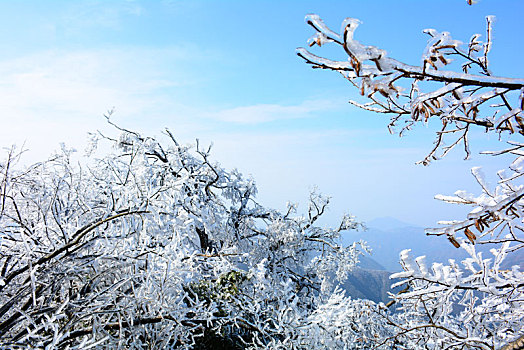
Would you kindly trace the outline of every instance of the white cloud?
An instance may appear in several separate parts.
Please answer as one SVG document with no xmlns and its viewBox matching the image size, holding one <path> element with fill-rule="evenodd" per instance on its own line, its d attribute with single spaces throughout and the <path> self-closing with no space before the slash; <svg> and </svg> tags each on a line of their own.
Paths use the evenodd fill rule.
<svg viewBox="0 0 524 350">
<path fill-rule="evenodd" d="M 148 112 L 158 110 L 160 105 L 173 106 L 164 90 L 174 87 L 192 83 L 187 77 L 171 68 L 178 61 L 188 59 L 196 55 L 190 49 L 182 48 L 158 49 L 125 48 L 83 51 L 46 51 L 9 60 L 0 61 L 0 144 L 6 146 L 14 143 L 19 145 L 27 141 L 27 147 L 45 156 L 55 147 L 58 142 L 83 140 L 87 131 L 100 128 L 105 122 L 101 115 L 115 106 L 121 116 L 129 118 L 147 118 Z"/>
<path fill-rule="evenodd" d="M 467 176 L 463 177 L 449 170 L 458 165 L 440 164 L 431 169 L 413 164 L 424 155 L 425 149 L 403 147 L 393 135 L 376 146 L 371 140 L 384 137 L 382 130 L 295 130 L 261 131 L 253 130 L 246 132 L 216 134 L 201 140 L 205 145 L 214 140 L 212 155 L 224 168 L 238 167 L 243 174 L 252 174 L 259 188 L 258 198 L 262 204 L 284 210 L 285 202 L 290 201 L 300 203 L 299 211 L 307 210 L 308 190 L 316 185 L 323 194 L 333 197 L 330 208 L 326 215 L 325 223 L 332 225 L 347 211 L 357 215 L 360 220 L 383 216 L 389 213 L 410 222 L 422 224 L 428 217 L 411 217 L 412 213 L 419 213 L 422 206 L 429 216 L 434 214 L 451 215 L 456 209 L 433 200 L 434 194 L 448 187 L 452 178 L 458 189 L 470 180 Z M 467 175 L 468 164 L 458 164 L 466 170 L 462 173 Z"/>
<path fill-rule="evenodd" d="M 113 29 L 119 29 L 123 20 L 127 16 L 140 16 L 144 10 L 136 1 L 132 0 L 107 2 L 107 1 L 92 0 L 88 1 L 70 3 L 68 7 L 64 11 L 61 21 L 67 31 L 71 33 L 76 33 L 84 31 L 88 29 L 103 27 Z"/>
<path fill-rule="evenodd" d="M 164 125 L 191 141 L 195 137 L 221 139 L 227 139 L 220 133 L 227 132 L 228 125 L 258 124 L 277 120 L 310 117 L 317 111 L 332 110 L 340 106 L 340 102 L 329 100 L 312 100 L 293 105 L 263 104 L 230 108 L 211 113 L 211 106 L 197 105 L 180 99 L 172 90 L 203 84 L 203 79 L 214 79 L 208 76 L 202 77 L 197 73 L 185 71 L 177 67 L 179 62 L 192 64 L 200 59 L 209 60 L 210 56 L 217 57 L 197 48 L 186 47 L 157 49 L 130 48 L 68 51 L 50 50 L 0 62 L 0 144 L 6 146 L 14 143 L 19 145 L 27 141 L 27 147 L 38 156 L 46 156 L 60 142 L 74 143 L 79 148 L 78 142 L 83 141 L 87 131 L 103 128 L 106 124 L 102 114 L 116 106 L 116 118 L 127 126 L 149 132 L 158 132 Z M 226 145 L 235 146 L 224 140 Z"/>
<path fill-rule="evenodd" d="M 252 105 L 248 106 L 242 106 L 223 110 L 213 113 L 209 113 L 205 114 L 206 117 L 222 121 L 243 124 L 253 124 L 264 123 L 284 119 L 294 119 L 310 117 L 313 112 L 333 110 L 341 105 L 332 100 L 309 100 L 297 105 L 263 104 Z"/>
<path fill-rule="evenodd" d="M 122 105 L 132 104 L 134 108 L 151 100 L 149 95 L 160 89 L 175 85 L 175 81 L 160 78 L 161 73 L 138 68 L 146 66 L 158 52 L 138 52 L 131 50 L 104 50 L 99 51 L 70 52 L 50 51 L 20 58 L 15 60 L 0 62 L 0 99 L 2 109 L 9 108 L 19 110 L 39 110 L 46 109 L 62 112 L 86 114 L 99 113 L 114 105 Z M 165 51 L 162 55 L 176 56 L 176 52 Z"/>
<path fill-rule="evenodd" d="M 422 205 L 430 212 L 445 213 L 432 198 L 436 192 L 449 193 L 445 190 L 430 191 L 426 183 L 438 184 L 450 174 L 449 169 L 427 173 L 424 168 L 414 167 L 413 163 L 423 155 L 423 150 L 406 149 L 398 145 L 396 137 L 384 138 L 385 130 L 328 130 L 305 128 L 278 130 L 271 126 L 260 128 L 259 124 L 278 120 L 310 117 L 322 111 L 333 111 L 343 103 L 336 100 L 310 100 L 293 105 L 266 104 L 236 107 L 210 114 L 210 105 L 189 106 L 187 101 L 179 101 L 164 90 L 195 83 L 189 76 L 168 68 L 179 60 L 194 57 L 194 53 L 175 49 L 153 50 L 127 48 L 120 50 L 105 50 L 74 52 L 50 51 L 0 63 L 0 145 L 5 146 L 15 143 L 29 149 L 24 158 L 27 164 L 47 157 L 62 142 L 81 150 L 85 147 L 86 132 L 107 127 L 101 114 L 113 106 L 117 107 L 117 117 L 125 126 L 156 134 L 164 126 L 168 126 L 185 143 L 199 136 L 204 144 L 215 141 L 213 156 L 227 168 L 238 167 L 243 173 L 252 174 L 259 185 L 261 201 L 270 206 L 281 207 L 289 200 L 305 203 L 309 188 L 316 184 L 325 194 L 333 196 L 333 206 L 326 219 L 332 223 L 348 209 L 365 218 L 389 214 L 410 222 L 409 212 L 417 212 Z M 418 197 L 426 191 L 426 201 L 413 202 L 408 199 Z"/>
<path fill-rule="evenodd" d="M 82 151 L 86 132 L 106 127 L 102 114 L 113 106 L 117 108 L 117 118 L 124 121 L 125 126 L 155 133 L 166 125 L 185 142 L 201 137 L 203 143 L 215 142 L 215 158 L 228 168 L 238 166 L 243 173 L 252 173 L 260 186 L 260 199 L 269 205 L 278 207 L 288 200 L 304 202 L 308 187 L 317 184 L 326 194 L 335 196 L 332 209 L 333 219 L 349 208 L 368 216 L 371 211 L 382 217 L 397 200 L 390 197 L 371 196 L 369 188 L 375 186 L 374 193 L 391 193 L 408 198 L 413 195 L 400 188 L 422 189 L 407 185 L 414 179 L 422 178 L 421 171 L 413 170 L 412 165 L 424 151 L 392 149 L 393 143 L 374 141 L 384 138 L 375 131 L 298 128 L 291 130 L 276 130 L 271 126 L 259 128 L 259 124 L 285 119 L 307 118 L 324 111 L 333 111 L 346 102 L 335 100 L 309 100 L 293 105 L 265 104 L 234 107 L 210 114 L 211 105 L 192 106 L 172 95 L 172 87 L 185 87 L 196 83 L 189 74 L 172 68 L 178 60 L 193 59 L 200 51 L 192 52 L 185 49 L 153 49 L 127 48 L 123 49 L 68 52 L 54 51 L 43 52 L 0 63 L 0 145 L 25 144 L 30 149 L 25 158 L 28 162 L 42 160 L 62 141 Z M 410 208 L 404 198 L 398 201 L 398 208 Z M 405 157 L 414 157 L 411 162 Z"/>
<path fill-rule="evenodd" d="M 235 107 L 209 113 L 212 107 L 204 105 L 194 105 L 190 102 L 179 99 L 173 89 L 202 85 L 204 80 L 212 78 L 178 68 L 177 62 L 208 60 L 209 53 L 196 48 L 183 47 L 159 49 L 143 48 L 130 48 L 74 51 L 51 51 L 40 52 L 10 60 L 0 61 L 0 135 L 3 145 L 45 138 L 45 142 L 56 144 L 68 135 L 82 135 L 88 130 L 96 129 L 105 122 L 101 115 L 116 106 L 118 120 L 124 119 L 149 132 L 152 127 L 174 126 L 178 131 L 192 133 L 191 137 L 203 137 L 214 132 L 218 121 L 236 124 L 256 124 L 278 120 L 310 117 L 314 112 L 332 110 L 340 106 L 340 102 L 329 100 L 312 100 L 294 105 L 265 104 Z M 41 130 L 46 130 L 46 137 L 41 134 Z M 89 129 L 79 130 L 81 126 Z"/>
</svg>

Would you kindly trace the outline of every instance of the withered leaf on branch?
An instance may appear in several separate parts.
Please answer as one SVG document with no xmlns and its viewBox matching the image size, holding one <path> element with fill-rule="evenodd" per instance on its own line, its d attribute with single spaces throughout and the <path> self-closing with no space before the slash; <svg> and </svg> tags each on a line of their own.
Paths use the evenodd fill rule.
<svg viewBox="0 0 524 350">
<path fill-rule="evenodd" d="M 483 231 L 484 230 L 482 221 L 479 219 L 477 219 L 474 223 L 475 226 L 478 231 L 482 233 Z"/>
<path fill-rule="evenodd" d="M 466 236 L 471 242 L 471 243 L 475 244 L 476 236 L 473 232 L 466 227 L 464 232 Z"/>
<path fill-rule="evenodd" d="M 456 239 L 452 236 L 448 236 L 448 240 L 453 244 L 455 248 L 460 248 L 460 245 Z"/>
</svg>

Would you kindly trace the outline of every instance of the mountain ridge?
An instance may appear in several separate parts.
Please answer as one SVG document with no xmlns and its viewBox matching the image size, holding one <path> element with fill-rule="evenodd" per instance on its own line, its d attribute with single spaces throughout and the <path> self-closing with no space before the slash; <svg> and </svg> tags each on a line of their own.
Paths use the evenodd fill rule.
<svg viewBox="0 0 524 350">
<path fill-rule="evenodd" d="M 347 281 L 341 286 L 354 298 L 362 298 L 385 303 L 389 300 L 387 292 L 395 293 L 389 288 L 393 282 L 388 277 L 393 273 L 402 270 L 399 260 L 399 253 L 405 249 L 411 249 L 412 257 L 425 256 L 429 268 L 434 262 L 449 263 L 450 258 L 459 261 L 469 256 L 465 250 L 456 248 L 443 237 L 425 235 L 424 228 L 392 218 L 385 217 L 372 220 L 366 225 L 368 230 L 349 235 L 344 240 L 345 244 L 361 239 L 367 242 L 372 250 L 371 255 L 360 256 L 360 262 L 357 268 L 350 273 Z M 509 255 L 503 263 L 500 269 L 510 269 L 514 265 L 520 266 L 521 271 L 524 271 L 524 249 L 520 249 L 516 253 Z M 483 258 L 492 258 L 492 253 L 488 250 L 492 247 L 486 245 L 477 245 L 477 251 L 482 252 Z M 388 221 L 392 222 L 388 229 Z"/>
</svg>

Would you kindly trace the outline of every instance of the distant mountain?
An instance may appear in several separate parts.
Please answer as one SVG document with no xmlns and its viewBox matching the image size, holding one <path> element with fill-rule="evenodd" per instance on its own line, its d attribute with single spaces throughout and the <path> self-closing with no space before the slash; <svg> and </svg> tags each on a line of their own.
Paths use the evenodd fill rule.
<svg viewBox="0 0 524 350">
<path fill-rule="evenodd" d="M 524 249 L 521 248 L 521 249 L 507 256 L 505 260 L 503 262 L 501 266 L 502 269 L 510 269 L 513 267 L 512 266 L 516 265 L 520 266 L 520 271 L 524 271 Z"/>
<path fill-rule="evenodd" d="M 359 261 L 358 268 L 349 273 L 348 278 L 345 283 L 341 286 L 352 298 L 359 299 L 368 299 L 377 302 L 382 302 L 386 303 L 389 301 L 388 292 L 393 292 L 390 287 L 392 282 L 389 278 L 391 273 L 386 271 L 385 267 L 367 255 L 359 256 Z"/>
<path fill-rule="evenodd" d="M 360 256 L 359 267 L 350 273 L 348 279 L 342 286 L 351 297 L 372 300 L 376 302 L 389 302 L 388 292 L 394 293 L 399 291 L 390 288 L 394 281 L 388 279 L 392 272 L 400 271 L 399 254 L 403 249 L 410 249 L 413 257 L 425 255 L 428 267 L 434 262 L 448 263 L 449 258 L 459 261 L 467 257 L 467 253 L 462 249 L 456 249 L 445 237 L 427 236 L 423 228 L 391 218 L 379 218 L 366 223 L 368 230 L 347 235 L 344 242 L 347 244 L 360 239 L 366 241 L 372 250 L 372 255 Z M 519 265 L 521 270 L 524 271 L 524 248 L 506 257 L 501 267 L 503 269 L 510 269 L 514 265 Z M 484 258 L 493 258 L 489 245 L 478 245 L 476 250 L 482 252 Z"/>
<path fill-rule="evenodd" d="M 386 230 L 398 229 L 408 227 L 414 227 L 417 225 L 410 224 L 391 217 L 383 217 L 379 218 L 376 218 L 365 223 L 366 227 L 374 229 L 383 230 L 388 231 Z"/>
<path fill-rule="evenodd" d="M 362 269 L 373 270 L 386 271 L 386 268 L 379 263 L 378 262 L 367 255 L 363 255 L 359 257 L 359 262 L 358 267 Z"/>
<path fill-rule="evenodd" d="M 390 300 L 388 292 L 395 294 L 404 287 L 398 287 L 391 290 L 391 285 L 397 281 L 389 279 L 391 272 L 385 271 L 382 266 L 372 259 L 368 257 L 362 258 L 358 268 L 349 273 L 348 278 L 341 286 L 346 292 L 350 296 L 355 299 L 368 299 L 378 303 L 379 302 L 387 304 Z M 524 268 L 524 249 L 521 250 L 509 256 L 502 266 L 502 269 L 510 269 L 512 265 L 520 265 L 522 271 Z M 380 268 L 378 269 L 368 268 L 372 266 Z M 458 307 L 455 312 L 459 311 Z"/>
<path fill-rule="evenodd" d="M 386 303 L 389 301 L 388 292 L 392 292 L 394 293 L 398 290 L 391 290 L 391 286 L 392 282 L 389 278 L 391 273 L 383 270 L 377 270 L 357 268 L 349 274 L 346 282 L 341 286 L 352 298 L 359 299 L 368 299 L 377 302 L 382 302 Z"/>
<path fill-rule="evenodd" d="M 387 271 L 399 271 L 401 268 L 399 261 L 399 255 L 402 250 L 411 248 L 413 256 L 426 255 L 428 261 L 447 261 L 448 258 L 458 258 L 456 250 L 447 240 L 440 237 L 426 236 L 424 232 L 424 228 L 415 226 L 400 226 L 401 221 L 396 221 L 392 222 L 392 228 L 387 228 L 387 220 L 383 219 L 379 221 L 375 220 L 367 224 L 368 230 L 350 235 L 346 238 L 348 242 L 361 239 L 367 242 L 372 251 L 371 258 L 384 267 Z M 381 229 L 376 227 L 382 227 Z"/>
<path fill-rule="evenodd" d="M 360 267 L 379 270 L 384 269 L 391 272 L 400 271 L 399 254 L 403 249 L 411 249 L 412 256 L 416 257 L 424 255 L 429 266 L 434 262 L 448 263 L 449 258 L 459 261 L 467 257 L 467 253 L 462 249 L 456 249 L 445 237 L 431 236 L 427 236 L 423 228 L 391 218 L 379 218 L 366 223 L 368 230 L 350 234 L 345 237 L 345 244 L 361 239 L 368 243 L 372 250 L 371 259 L 384 268 L 373 265 L 364 265 L 368 263 L 361 259 L 363 263 Z M 503 269 L 509 269 L 513 265 L 520 265 L 523 272 L 524 270 L 524 248 L 519 251 L 510 255 L 503 264 Z M 482 252 L 484 257 L 488 258 L 492 257 L 490 250 L 493 246 L 485 245 L 478 245 L 477 250 Z"/>
</svg>

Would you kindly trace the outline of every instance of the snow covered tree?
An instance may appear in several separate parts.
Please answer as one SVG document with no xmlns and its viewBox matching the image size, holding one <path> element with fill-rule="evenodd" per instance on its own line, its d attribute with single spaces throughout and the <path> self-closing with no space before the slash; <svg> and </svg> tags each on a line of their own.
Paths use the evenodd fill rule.
<svg viewBox="0 0 524 350">
<path fill-rule="evenodd" d="M 39 348 L 52 349 L 121 348 L 129 349 L 163 348 L 212 349 L 265 348 L 274 345 L 310 348 L 311 340 L 308 329 L 327 333 L 317 341 L 328 343 L 338 341 L 332 329 L 316 322 L 316 315 L 332 305 L 341 293 L 333 288 L 353 268 L 365 246 L 361 241 L 345 248 L 338 243 L 341 232 L 358 228 L 359 224 L 348 214 L 334 230 L 315 225 L 330 201 L 316 192 L 311 193 L 309 206 L 304 215 L 296 215 L 296 205 L 289 204 L 285 213 L 264 207 L 255 201 L 256 189 L 253 180 L 243 177 L 237 170 L 227 171 L 210 160 L 209 149 L 203 149 L 197 140 L 195 148 L 181 145 L 167 129 L 161 141 L 114 125 L 120 135 L 114 138 L 100 133 L 91 134 L 92 144 L 86 155 L 74 161 L 75 151 L 64 147 L 48 160 L 26 167 L 16 166 L 21 154 L 12 149 L 0 167 L 0 343 L 3 349 Z"/>
<path fill-rule="evenodd" d="M 393 297 L 397 307 L 395 313 L 382 304 L 349 298 L 338 286 L 357 262 L 359 254 L 367 249 L 362 241 L 345 247 L 340 245 L 340 234 L 360 226 L 349 214 L 333 229 L 318 226 L 318 220 L 327 209 L 329 199 L 313 191 L 306 211 L 301 215 L 292 203 L 282 212 L 257 203 L 255 182 L 234 170 L 226 170 L 211 160 L 209 148 L 182 146 L 167 129 L 161 138 L 149 137 L 113 124 L 109 114 L 108 119 L 119 135 L 91 134 L 92 142 L 84 157 L 65 147 L 45 161 L 24 167 L 18 162 L 22 154 L 11 148 L 5 161 L 0 164 L 0 344 L 3 349 L 41 348 L 52 349 L 120 348 L 225 349 L 415 349 L 422 348 L 499 349 L 506 344 L 516 344 L 523 333 L 524 277 L 518 266 L 503 270 L 503 262 L 522 251 L 522 207 L 524 190 L 521 181 L 524 144 L 512 139 L 510 148 L 490 154 L 512 154 L 517 157 L 494 190 L 488 185 L 477 167 L 472 171 L 483 192 L 478 197 L 462 192 L 438 198 L 449 202 L 476 206 L 466 220 L 447 222 L 427 233 L 446 236 L 452 244 L 467 251 L 470 257 L 459 264 L 454 261 L 427 267 L 423 258 L 412 259 L 407 250 L 400 255 L 403 271 L 394 275 L 405 289 Z M 468 155 L 468 137 L 471 128 L 481 127 L 492 133 L 507 134 L 517 140 L 524 132 L 522 124 L 523 80 L 492 77 L 487 64 L 492 20 L 488 17 L 488 39 L 484 44 L 475 35 L 465 49 L 447 34 L 428 31 L 431 37 L 421 67 L 408 66 L 387 57 L 384 51 L 358 43 L 353 37 L 358 20 L 346 19 L 340 35 L 328 29 L 316 15 L 306 18 L 317 32 L 310 44 L 336 43 L 349 55 L 348 61 L 332 61 L 299 48 L 298 54 L 315 67 L 338 71 L 360 90 L 367 102 L 355 104 L 371 111 L 393 114 L 391 128 L 409 129 L 415 123 L 441 119 L 435 146 L 422 164 L 444 155 L 462 142 Z M 463 60 L 464 73 L 440 69 L 458 64 L 450 62 L 452 55 Z M 477 251 L 477 245 L 491 245 L 493 257 L 487 258 Z M 450 146 L 444 146 L 445 137 L 454 137 Z"/>
<path fill-rule="evenodd" d="M 497 173 L 499 180 L 495 189 L 487 183 L 479 167 L 472 168 L 472 174 L 480 186 L 480 196 L 458 191 L 452 196 L 437 195 L 437 199 L 457 204 L 470 205 L 474 207 L 465 219 L 439 222 L 441 227 L 427 230 L 427 234 L 445 236 L 455 247 L 466 250 L 469 257 L 460 263 L 450 260 L 448 264 L 434 263 L 429 267 L 422 256 L 413 260 L 406 249 L 399 258 L 404 271 L 390 276 L 401 279 L 395 286 L 405 286 L 403 292 L 393 296 L 399 311 L 393 314 L 376 305 L 375 314 L 385 318 L 384 326 L 374 346 L 380 348 L 415 349 L 499 349 L 505 344 L 514 342 L 524 335 L 524 275 L 521 270 L 524 244 L 524 188 L 522 181 L 524 158 L 524 113 L 524 79 L 506 78 L 494 76 L 489 67 L 488 55 L 491 49 L 493 17 L 487 16 L 487 34 L 484 43 L 477 33 L 465 44 L 452 38 L 450 33 L 427 29 L 429 40 L 419 66 L 409 65 L 387 56 L 385 50 L 365 45 L 354 39 L 360 22 L 351 17 L 343 21 L 340 33 L 333 32 L 317 15 L 307 15 L 306 21 L 316 32 L 309 42 L 310 46 L 330 44 L 338 45 L 348 59 L 334 60 L 316 55 L 304 48 L 297 48 L 297 54 L 313 67 L 338 72 L 361 93 L 361 101 L 350 100 L 352 104 L 369 111 L 391 115 L 389 128 L 402 134 L 418 123 L 427 124 L 439 119 L 434 147 L 420 163 L 427 165 L 432 161 L 444 156 L 459 145 L 463 146 L 467 158 L 470 154 L 469 136 L 473 128 L 480 128 L 488 133 L 497 133 L 510 144 L 502 150 L 483 153 L 494 155 L 513 155 L 508 168 Z M 489 258 L 478 251 L 478 245 L 488 245 L 492 250 Z M 518 262 L 510 269 L 502 269 L 503 262 L 509 260 Z"/>
</svg>

